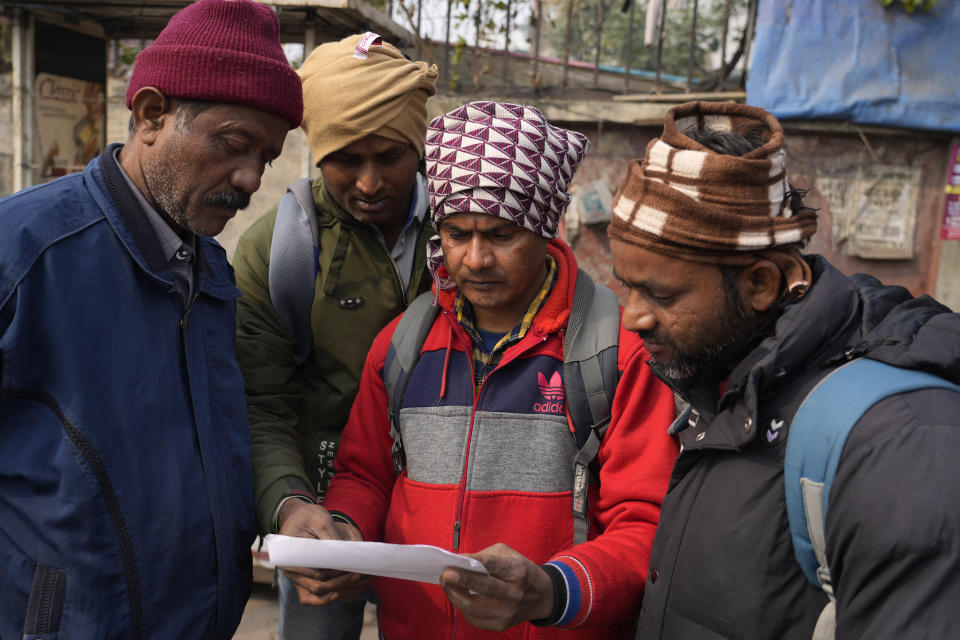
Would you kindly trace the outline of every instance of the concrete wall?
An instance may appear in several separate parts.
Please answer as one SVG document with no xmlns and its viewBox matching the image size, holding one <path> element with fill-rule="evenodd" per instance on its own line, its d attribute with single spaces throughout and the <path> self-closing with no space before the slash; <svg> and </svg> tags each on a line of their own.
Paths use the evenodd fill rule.
<svg viewBox="0 0 960 640">
<path fill-rule="evenodd" d="M 960 270 L 960 243 L 939 240 L 944 184 L 950 141 L 948 136 L 912 132 L 908 134 L 872 131 L 861 137 L 858 133 L 826 128 L 816 129 L 804 123 L 786 123 L 789 178 L 796 187 L 810 190 L 805 202 L 820 209 L 820 227 L 808 250 L 823 254 L 846 273 L 869 272 L 884 281 L 905 286 L 914 294 L 938 294 L 948 305 L 960 307 L 960 279 L 951 276 Z M 913 258 L 893 260 L 867 260 L 846 254 L 847 244 L 832 237 L 831 228 L 834 215 L 818 185 L 831 177 L 851 175 L 859 168 L 875 165 L 908 167 L 919 175 L 915 201 L 916 227 Z M 583 132 L 591 141 L 591 150 L 572 183 L 574 189 L 601 179 L 613 193 L 623 178 L 628 161 L 641 156 L 649 140 L 660 133 L 659 127 L 604 123 L 569 123 L 557 123 Z M 266 170 L 261 187 L 248 208 L 231 221 L 218 238 L 231 256 L 240 235 L 253 221 L 279 202 L 288 183 L 302 176 L 310 165 L 304 134 L 298 129 L 289 133 L 281 157 Z M 612 279 L 609 245 L 602 225 L 598 228 L 583 226 L 572 244 L 584 268 L 599 280 L 617 288 Z M 111 78 L 108 82 L 109 107 L 107 125 L 108 141 L 124 141 L 129 113 L 123 104 L 126 85 L 125 78 Z M 0 77 L 0 135 L 10 118 Z M 0 163 L 4 162 L 5 147 L 0 150 Z"/>
<path fill-rule="evenodd" d="M 942 215 L 944 178 L 949 152 L 950 137 L 913 132 L 909 135 L 873 132 L 865 135 L 867 142 L 857 134 L 830 130 L 814 131 L 792 127 L 786 123 L 788 179 L 795 188 L 810 189 L 804 203 L 820 209 L 818 230 L 807 250 L 824 255 L 844 273 L 867 272 L 888 283 L 907 287 L 914 295 L 947 293 L 954 304 L 960 303 L 960 283 L 938 290 L 937 282 L 960 280 L 950 275 L 960 271 L 960 243 L 948 241 L 941 259 L 939 233 Z M 912 258 L 891 260 L 865 259 L 848 254 L 848 242 L 832 237 L 834 211 L 817 185 L 837 176 L 851 176 L 860 168 L 872 166 L 906 167 L 920 175 L 915 197 L 916 223 Z M 571 125 L 591 138 L 592 148 L 575 179 L 574 186 L 601 179 L 614 191 L 624 176 L 627 162 L 642 155 L 649 140 L 659 134 L 660 128 L 648 127 Z M 593 276 L 617 289 L 611 275 L 612 262 L 604 229 L 583 226 L 572 244 L 582 266 Z"/>
</svg>

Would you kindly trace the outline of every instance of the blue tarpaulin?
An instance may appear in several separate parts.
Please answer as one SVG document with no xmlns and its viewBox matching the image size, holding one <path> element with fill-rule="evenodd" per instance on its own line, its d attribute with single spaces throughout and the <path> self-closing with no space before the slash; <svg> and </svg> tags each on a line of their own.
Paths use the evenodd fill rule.
<svg viewBox="0 0 960 640">
<path fill-rule="evenodd" d="M 768 109 L 781 119 L 830 119 L 898 127 L 960 132 L 960 0 L 940 0 L 933 10 L 907 13 L 899 1 L 885 9 L 879 0 L 760 0 L 747 88 L 747 103 Z"/>
</svg>

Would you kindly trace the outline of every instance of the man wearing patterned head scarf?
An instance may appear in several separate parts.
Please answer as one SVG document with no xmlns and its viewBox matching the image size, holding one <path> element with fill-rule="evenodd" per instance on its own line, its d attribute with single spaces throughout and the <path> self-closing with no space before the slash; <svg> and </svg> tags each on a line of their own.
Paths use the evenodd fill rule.
<svg viewBox="0 0 960 640">
<path fill-rule="evenodd" d="M 407 60 L 397 49 L 370 32 L 316 47 L 299 70 L 304 96 L 303 128 L 320 177 L 294 182 L 282 204 L 254 223 L 239 241 L 233 264 L 243 296 L 238 302 L 237 355 L 244 373 L 250 415 L 257 518 L 260 532 L 310 536 L 320 512 L 318 504 L 333 473 L 333 456 L 358 386 L 364 358 L 376 333 L 431 284 L 425 261 L 425 242 L 434 233 L 427 219 L 426 181 L 417 171 L 423 155 L 426 127 L 426 99 L 435 93 L 436 66 Z M 313 596 L 310 591 L 320 574 L 291 568 L 279 574 L 279 638 L 358 639 L 362 627 L 363 599 L 319 607 L 327 601 Z"/>
<path fill-rule="evenodd" d="M 336 457 L 336 473 L 323 503 L 334 519 L 353 532 L 352 539 L 438 546 L 452 552 L 470 554 L 484 564 L 490 575 L 449 568 L 436 577 L 443 585 L 384 578 L 373 579 L 380 601 L 379 623 L 386 638 L 486 638 L 493 629 L 507 638 L 626 638 L 640 603 L 648 553 L 676 447 L 665 430 L 675 411 L 671 394 L 648 374 L 641 342 L 618 327 L 619 309 L 614 295 L 579 272 L 571 249 L 557 237 L 559 219 L 570 199 L 566 189 L 589 146 L 584 135 L 552 126 L 536 108 L 476 101 L 433 120 L 427 133 L 426 158 L 431 215 L 439 235 L 431 241 L 428 261 L 436 286 L 377 336 L 367 359 L 359 392 Z M 568 332 L 598 336 L 577 290 L 593 290 L 595 306 L 609 309 L 609 334 L 615 345 L 604 370 L 619 382 L 605 433 L 600 429 L 592 481 L 574 479 L 578 448 L 567 388 L 581 377 L 566 368 L 585 367 L 563 340 Z M 409 337 L 405 321 L 422 309 L 424 341 L 415 352 L 405 391 L 397 392 L 392 372 Z M 396 417 L 392 438 L 390 412 Z M 391 343 L 400 334 L 399 351 Z"/>
<path fill-rule="evenodd" d="M 632 163 L 614 202 L 614 218 L 609 228 L 616 275 L 630 290 L 621 323 L 645 340 L 652 369 L 692 405 L 673 427 L 682 444 L 653 549 L 636 638 L 895 638 L 950 637 L 960 625 L 960 528 L 955 514 L 960 500 L 960 466 L 941 452 L 953 449 L 960 422 L 960 392 L 930 386 L 930 382 L 960 381 L 960 318 L 928 297 L 913 299 L 903 288 L 886 286 L 864 273 L 846 277 L 818 255 L 801 255 L 800 250 L 816 229 L 816 214 L 787 182 L 781 125 L 763 109 L 735 104 L 687 103 L 668 112 L 662 137 L 652 140 L 642 161 Z M 833 442 L 838 463 L 831 488 L 823 488 L 822 510 L 808 505 L 813 484 L 802 481 L 793 460 L 808 457 L 799 405 L 815 385 L 827 391 L 851 367 L 865 365 L 873 372 L 836 388 L 841 400 L 820 407 L 825 435 L 806 443 Z M 844 422 L 835 416 L 878 384 L 881 370 L 898 382 L 915 374 L 910 368 L 931 372 L 923 387 L 886 396 Z M 818 536 L 784 505 L 795 494 L 808 523 L 821 520 Z M 824 541 L 822 557 L 802 552 L 819 544 Z M 838 434 L 841 427 L 851 428 L 845 442 Z"/>
</svg>

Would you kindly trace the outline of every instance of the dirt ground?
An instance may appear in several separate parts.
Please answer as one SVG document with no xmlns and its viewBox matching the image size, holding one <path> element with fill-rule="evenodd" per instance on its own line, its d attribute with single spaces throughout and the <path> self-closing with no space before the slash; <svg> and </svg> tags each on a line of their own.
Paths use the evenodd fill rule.
<svg viewBox="0 0 960 640">
<path fill-rule="evenodd" d="M 278 614 L 276 592 L 270 584 L 264 584 L 255 582 L 251 596 L 246 606 L 240 626 L 234 636 L 234 640 L 277 640 L 277 624 Z M 363 631 L 359 640 L 377 640 L 378 636 L 375 615 L 375 608 L 368 604 L 365 611 Z"/>
</svg>

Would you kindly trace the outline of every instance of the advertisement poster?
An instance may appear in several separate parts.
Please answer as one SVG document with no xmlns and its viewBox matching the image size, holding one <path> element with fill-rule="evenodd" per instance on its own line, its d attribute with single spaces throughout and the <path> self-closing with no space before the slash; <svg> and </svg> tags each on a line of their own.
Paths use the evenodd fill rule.
<svg viewBox="0 0 960 640">
<path fill-rule="evenodd" d="M 40 178 L 44 181 L 83 169 L 89 160 L 99 155 L 105 145 L 105 90 L 104 85 L 40 72 L 36 77 L 35 88 L 37 157 L 40 161 Z"/>
<path fill-rule="evenodd" d="M 914 237 L 917 202 L 920 190 L 921 173 L 918 167 L 891 165 L 868 165 L 843 175 L 818 176 L 816 185 L 828 204 L 833 222 L 831 240 L 834 248 L 843 241 L 845 254 L 868 259 L 908 259 L 914 256 Z"/>
<path fill-rule="evenodd" d="M 941 238 L 955 240 L 960 239 L 960 142 L 954 142 L 951 149 L 948 176 L 947 180 L 943 221 L 941 229 Z"/>
</svg>

